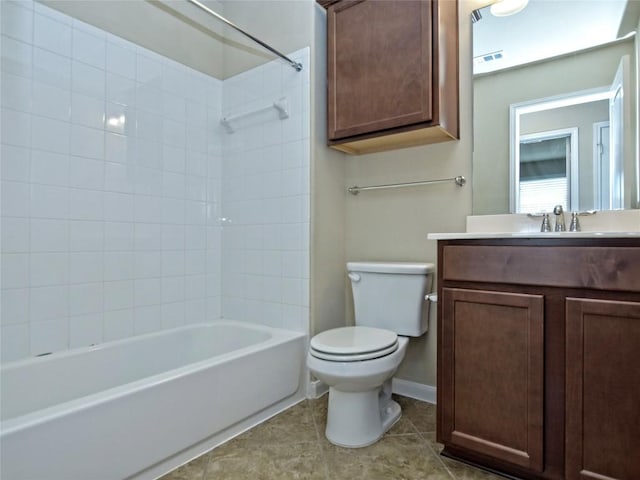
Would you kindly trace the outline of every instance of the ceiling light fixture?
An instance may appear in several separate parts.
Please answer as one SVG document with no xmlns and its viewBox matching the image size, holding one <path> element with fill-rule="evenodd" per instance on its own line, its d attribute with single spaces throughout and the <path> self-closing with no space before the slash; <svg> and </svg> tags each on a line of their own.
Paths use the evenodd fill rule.
<svg viewBox="0 0 640 480">
<path fill-rule="evenodd" d="M 530 0 L 498 0 L 490 6 L 490 11 L 492 15 L 499 17 L 512 15 L 517 13 L 521 11 L 526 7 Z"/>
</svg>

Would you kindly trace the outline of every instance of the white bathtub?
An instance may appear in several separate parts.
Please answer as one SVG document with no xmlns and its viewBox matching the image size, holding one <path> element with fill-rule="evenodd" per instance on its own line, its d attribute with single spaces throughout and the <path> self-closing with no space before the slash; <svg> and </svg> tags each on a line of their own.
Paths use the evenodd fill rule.
<svg viewBox="0 0 640 480">
<path fill-rule="evenodd" d="M 118 480 L 127 478 L 146 479 L 154 478 L 300 400 L 304 390 L 301 385 L 306 339 L 304 334 L 232 321 L 219 321 L 160 332 L 86 348 L 8 363 L 1 367 L 0 476 L 3 480 Z"/>
</svg>

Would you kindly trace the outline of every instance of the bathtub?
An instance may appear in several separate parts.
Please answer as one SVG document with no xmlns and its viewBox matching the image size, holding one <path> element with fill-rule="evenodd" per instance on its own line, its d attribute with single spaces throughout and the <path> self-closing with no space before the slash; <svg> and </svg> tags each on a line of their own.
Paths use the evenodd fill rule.
<svg viewBox="0 0 640 480">
<path fill-rule="evenodd" d="M 305 393 L 302 385 L 306 335 L 242 322 L 221 320 L 210 323 L 193 325 L 84 348 L 8 363 L 1 367 L 0 476 L 3 480 L 86 480 L 153 479 L 302 399 Z"/>
</svg>

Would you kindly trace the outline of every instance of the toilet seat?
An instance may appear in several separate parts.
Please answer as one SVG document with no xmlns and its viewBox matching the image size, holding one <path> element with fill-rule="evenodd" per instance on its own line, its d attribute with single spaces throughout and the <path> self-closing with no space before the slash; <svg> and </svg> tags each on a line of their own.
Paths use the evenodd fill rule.
<svg viewBox="0 0 640 480">
<path fill-rule="evenodd" d="M 324 360 L 340 362 L 351 362 L 368 360 L 386 356 L 398 349 L 398 339 L 396 333 L 388 330 L 370 327 L 358 326 L 354 327 L 345 327 L 328 330 L 313 337 L 310 343 L 310 355 Z"/>
</svg>

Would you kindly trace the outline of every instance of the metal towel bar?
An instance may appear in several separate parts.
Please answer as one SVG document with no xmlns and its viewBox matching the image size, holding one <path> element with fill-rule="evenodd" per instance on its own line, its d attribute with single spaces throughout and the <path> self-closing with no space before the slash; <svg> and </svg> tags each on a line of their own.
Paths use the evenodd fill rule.
<svg viewBox="0 0 640 480">
<path fill-rule="evenodd" d="M 466 180 L 464 176 L 458 176 L 451 178 L 441 179 L 422 181 L 403 183 L 378 185 L 359 187 L 361 186 L 353 186 L 348 188 L 347 191 L 356 196 L 360 191 L 381 189 L 398 188 L 445 183 L 454 182 L 461 187 L 466 184 Z"/>
</svg>

